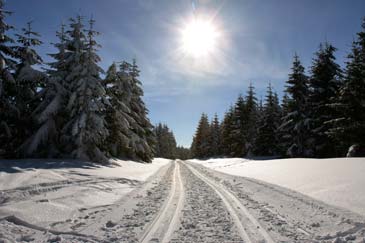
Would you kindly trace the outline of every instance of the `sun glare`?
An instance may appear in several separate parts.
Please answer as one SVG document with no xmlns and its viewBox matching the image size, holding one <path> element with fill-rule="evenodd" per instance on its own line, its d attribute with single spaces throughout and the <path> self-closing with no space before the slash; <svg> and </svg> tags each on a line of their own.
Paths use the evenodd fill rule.
<svg viewBox="0 0 365 243">
<path fill-rule="evenodd" d="M 182 38 L 183 48 L 184 52 L 192 56 L 197 57 L 205 56 L 209 54 L 215 50 L 217 42 L 218 33 L 214 26 L 211 22 L 202 20 L 194 20 L 186 25 L 182 32 Z"/>
</svg>

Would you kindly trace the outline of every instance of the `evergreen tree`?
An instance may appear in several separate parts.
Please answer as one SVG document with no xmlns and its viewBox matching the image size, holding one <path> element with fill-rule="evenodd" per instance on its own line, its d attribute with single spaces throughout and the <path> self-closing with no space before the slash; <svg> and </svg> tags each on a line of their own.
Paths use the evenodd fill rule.
<svg viewBox="0 0 365 243">
<path fill-rule="evenodd" d="M 245 102 L 242 96 L 240 95 L 237 100 L 235 104 L 232 116 L 231 125 L 232 130 L 231 131 L 230 135 L 231 143 L 231 151 L 230 156 L 237 157 L 242 157 L 246 155 L 247 134 L 245 129 L 246 127 L 247 113 Z"/>
<path fill-rule="evenodd" d="M 140 72 L 135 60 L 134 60 L 130 67 L 129 75 L 130 77 L 131 93 L 130 106 L 131 112 L 130 116 L 133 118 L 135 122 L 131 123 L 131 128 L 134 134 L 130 145 L 133 149 L 136 158 L 149 163 L 152 159 L 154 154 L 153 146 L 154 148 L 156 141 L 153 131 L 153 127 L 148 118 L 148 111 L 142 99 L 143 91 L 141 87 L 141 83 L 139 79 L 139 74 Z"/>
<path fill-rule="evenodd" d="M 338 116 L 330 121 L 331 129 L 329 130 L 329 134 L 336 142 L 339 146 L 339 156 L 344 156 L 347 150 L 351 145 L 356 144 L 365 145 L 365 17 L 362 23 L 362 30 L 357 35 L 357 39 L 353 42 L 351 54 L 349 54 L 345 72 L 345 79 L 339 93 L 338 98 L 334 100 L 332 107 L 338 111 Z"/>
<path fill-rule="evenodd" d="M 278 143 L 277 130 L 279 126 L 280 120 L 280 109 L 278 101 L 277 96 L 272 90 L 271 84 L 269 84 L 266 97 L 265 104 L 263 109 L 263 113 L 258 122 L 258 131 L 257 136 L 255 140 L 255 155 L 266 156 L 278 155 L 279 153 Z"/>
<path fill-rule="evenodd" d="M 214 157 L 221 155 L 220 152 L 221 134 L 221 129 L 219 121 L 217 114 L 215 114 L 213 119 L 210 125 L 210 135 L 209 139 L 210 149 L 209 156 Z"/>
<path fill-rule="evenodd" d="M 198 158 L 204 158 L 208 157 L 209 153 L 209 140 L 210 128 L 208 119 L 207 114 L 203 113 L 200 119 L 193 141 L 191 148 L 192 153 L 193 157 Z"/>
<path fill-rule="evenodd" d="M 64 117 L 66 117 L 65 106 L 66 94 L 65 78 L 67 74 L 65 55 L 66 55 L 66 43 L 67 39 L 65 31 L 65 25 L 62 23 L 60 31 L 56 31 L 56 35 L 59 39 L 59 42 L 54 44 L 55 48 L 59 51 L 54 54 L 49 54 L 55 61 L 48 64 L 51 68 L 47 70 L 48 78 L 44 88 L 39 95 L 41 101 L 38 105 L 32 112 L 31 116 L 36 125 L 35 131 L 32 136 L 25 140 L 21 147 L 24 156 L 51 157 L 55 157 L 60 156 L 59 143 L 59 132 L 61 127 L 65 122 Z"/>
<path fill-rule="evenodd" d="M 229 110 L 226 112 L 223 120 L 221 126 L 221 143 L 220 150 L 222 155 L 227 156 L 231 156 L 231 154 L 233 151 L 232 145 L 233 141 L 232 142 L 232 137 L 233 125 L 232 127 L 233 122 L 233 118 L 234 108 L 231 106 Z"/>
<path fill-rule="evenodd" d="M 251 156 L 254 148 L 255 140 L 255 139 L 257 135 L 257 122 L 258 112 L 257 103 L 257 99 L 255 96 L 254 87 L 250 84 L 248 92 L 246 98 L 244 122 L 244 133 L 246 138 L 245 142 L 245 148 L 247 152 L 246 154 L 247 156 Z"/>
<path fill-rule="evenodd" d="M 106 115 L 107 126 L 109 133 L 106 143 L 105 148 L 112 156 L 120 158 L 125 158 L 130 156 L 133 152 L 129 142 L 132 140 L 130 123 L 134 122 L 132 117 L 130 116 L 131 110 L 129 106 L 131 88 L 129 84 L 130 82 L 128 74 L 124 71 L 118 71 L 116 63 L 113 63 L 109 68 L 106 74 L 106 77 L 104 81 L 104 87 L 106 90 L 107 98 L 109 101 L 109 105 L 107 106 Z"/>
<path fill-rule="evenodd" d="M 156 137 L 157 142 L 156 143 L 156 156 L 159 157 L 171 159 L 175 159 L 177 155 L 176 148 L 176 141 L 173 132 L 169 129 L 167 125 L 159 123 L 154 129 L 154 133 Z"/>
<path fill-rule="evenodd" d="M 176 158 L 183 160 L 186 160 L 191 158 L 191 154 L 190 149 L 186 148 L 182 146 L 177 146 L 176 151 Z"/>
<path fill-rule="evenodd" d="M 0 0 L 0 109 L 1 113 L 0 120 L 0 157 L 10 157 L 15 148 L 13 141 L 16 134 L 16 120 L 20 118 L 20 113 L 13 101 L 16 89 L 15 88 L 15 80 L 13 74 L 15 63 L 13 59 L 16 55 L 13 47 L 9 46 L 14 42 L 12 38 L 7 35 L 8 31 L 14 27 L 10 26 L 5 21 L 6 16 L 12 13 L 4 9 L 4 0 Z"/>
<path fill-rule="evenodd" d="M 309 129 L 308 104 L 307 106 L 309 93 L 308 86 L 308 79 L 304 72 L 304 68 L 301 63 L 298 56 L 295 54 L 293 62 L 292 72 L 289 76 L 286 87 L 286 94 L 289 94 L 291 98 L 285 106 L 286 113 L 282 120 L 282 123 L 280 129 L 286 134 L 284 135 L 288 140 L 286 155 L 293 157 L 303 157 L 310 156 L 312 153 L 309 148 L 308 139 Z"/>
<path fill-rule="evenodd" d="M 333 155 L 334 147 L 334 142 L 328 137 L 326 133 L 329 129 L 329 124 L 326 122 L 335 118 L 335 112 L 329 105 L 333 99 L 337 95 L 341 80 L 341 71 L 340 66 L 336 63 L 334 54 L 337 49 L 330 44 L 326 42 L 323 46 L 321 43 L 319 51 L 316 54 L 311 69 L 311 77 L 309 80 L 310 93 L 309 97 L 310 117 L 311 121 L 310 124 L 312 131 L 311 131 L 314 156 L 319 157 L 328 157 Z"/>
<path fill-rule="evenodd" d="M 72 157 L 101 162 L 106 162 L 107 160 L 102 148 L 108 135 L 108 132 L 103 114 L 105 114 L 105 103 L 107 103 L 105 93 L 100 76 L 102 69 L 96 64 L 101 60 L 96 53 L 97 44 L 93 37 L 98 33 L 93 30 L 94 20 L 89 20 L 90 27 L 86 36 L 83 31 L 82 19 L 79 15 L 77 19 L 71 19 L 70 30 L 67 32 L 71 38 L 67 43 L 67 61 L 66 65 L 68 70 L 65 80 L 69 86 L 67 90 L 70 94 L 67 104 L 66 110 L 69 115 L 66 123 L 62 129 L 62 140 L 64 151 L 71 154 Z"/>
</svg>

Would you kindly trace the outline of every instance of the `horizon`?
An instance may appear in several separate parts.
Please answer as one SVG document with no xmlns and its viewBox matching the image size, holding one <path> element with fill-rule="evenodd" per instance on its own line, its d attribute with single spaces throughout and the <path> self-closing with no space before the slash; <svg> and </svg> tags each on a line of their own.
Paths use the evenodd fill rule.
<svg viewBox="0 0 365 243">
<path fill-rule="evenodd" d="M 95 0 L 91 1 L 81 0 L 66 2 L 52 2 L 44 0 L 31 1 L 33 2 L 7 1 L 6 9 L 15 13 L 6 20 L 18 30 L 25 26 L 26 22 L 32 20 L 34 30 L 42 35 L 41 40 L 45 43 L 37 49 L 46 63 L 51 60 L 46 54 L 56 51 L 50 43 L 56 40 L 55 32 L 59 29 L 61 22 L 80 13 L 87 18 L 92 15 L 96 22 L 95 30 L 102 32 L 97 39 L 102 46 L 98 53 L 102 59 L 100 65 L 105 70 L 114 61 L 129 60 L 136 58 L 141 70 L 141 79 L 145 93 L 144 100 L 149 110 L 149 118 L 153 124 L 166 123 L 174 133 L 178 144 L 186 147 L 190 146 L 201 113 L 206 113 L 211 120 L 216 112 L 221 120 L 224 113 L 235 101 L 240 93 L 245 94 L 250 83 L 255 86 L 257 98 L 264 97 L 269 81 L 280 98 L 291 66 L 294 53 L 298 53 L 307 73 L 313 56 L 321 42 L 328 41 L 337 48 L 337 63 L 343 67 L 354 37 L 360 29 L 365 5 L 364 1 L 352 1 L 351 5 L 339 0 L 335 1 L 326 0 L 319 3 L 315 1 L 298 2 L 284 1 L 280 4 L 271 1 L 261 4 L 252 1 L 233 2 L 223 1 L 155 1 L 110 1 L 106 4 Z M 212 58 L 213 62 L 202 66 L 200 57 L 188 57 L 175 54 L 180 47 L 180 30 L 193 16 L 214 16 L 214 23 L 222 34 L 216 44 L 218 51 Z M 29 12 L 31 3 L 33 11 Z"/>
</svg>

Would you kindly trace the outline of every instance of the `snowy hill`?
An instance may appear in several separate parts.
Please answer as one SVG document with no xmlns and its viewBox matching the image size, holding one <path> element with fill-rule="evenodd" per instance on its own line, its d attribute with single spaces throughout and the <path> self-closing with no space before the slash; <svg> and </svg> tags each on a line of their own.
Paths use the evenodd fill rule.
<svg viewBox="0 0 365 243">
<path fill-rule="evenodd" d="M 265 160 L 253 160 L 235 158 L 231 159 L 190 160 L 221 172 L 234 175 L 248 177 L 274 184 L 294 190 L 329 204 L 345 208 L 360 214 L 365 215 L 365 158 L 347 158 L 325 159 L 287 159 Z"/>
</svg>

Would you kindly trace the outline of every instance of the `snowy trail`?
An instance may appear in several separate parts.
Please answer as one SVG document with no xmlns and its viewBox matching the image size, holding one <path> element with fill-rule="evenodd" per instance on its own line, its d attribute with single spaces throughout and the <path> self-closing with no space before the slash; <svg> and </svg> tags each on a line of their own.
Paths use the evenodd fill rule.
<svg viewBox="0 0 365 243">
<path fill-rule="evenodd" d="M 226 205 L 227 209 L 229 210 L 241 234 L 242 239 L 246 242 L 261 242 L 274 243 L 274 241 L 269 234 L 260 224 L 256 218 L 248 212 L 247 208 L 228 190 L 223 186 L 215 182 L 202 174 L 195 169 L 190 165 L 186 166 L 198 177 L 201 179 L 214 189 L 214 190 L 220 197 Z"/>
<path fill-rule="evenodd" d="M 0 242 L 57 242 L 61 243 L 78 242 L 95 242 L 106 243 L 117 242 L 140 243 L 189 243 L 193 242 L 210 243 L 232 242 L 236 243 L 275 242 L 309 242 L 320 243 L 351 242 L 356 243 L 365 242 L 365 218 L 349 211 L 329 205 L 299 193 L 268 183 L 248 178 L 221 173 L 193 162 L 176 160 L 168 163 L 157 171 L 145 182 L 121 179 L 118 183 L 133 185 L 134 189 L 118 200 L 111 204 L 79 208 L 75 214 L 60 221 L 51 221 L 42 225 L 16 216 L 0 217 Z M 3 208 L 8 208 L 24 199 L 27 203 L 42 204 L 53 203 L 54 199 L 50 198 L 50 191 L 55 193 L 64 188 L 72 191 L 72 188 L 86 185 L 99 187 L 114 182 L 117 178 L 89 177 L 84 180 L 75 179 L 69 183 L 62 181 L 43 183 L 3 190 Z M 40 198 L 50 202 L 38 202 Z M 109 191 L 118 190 L 108 186 Z"/>
</svg>

